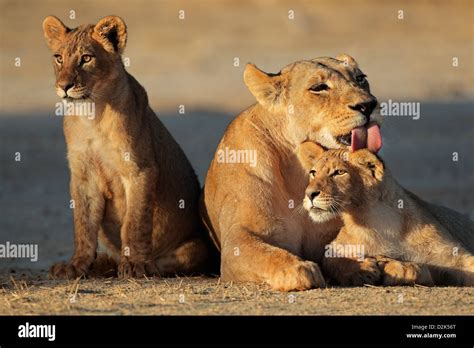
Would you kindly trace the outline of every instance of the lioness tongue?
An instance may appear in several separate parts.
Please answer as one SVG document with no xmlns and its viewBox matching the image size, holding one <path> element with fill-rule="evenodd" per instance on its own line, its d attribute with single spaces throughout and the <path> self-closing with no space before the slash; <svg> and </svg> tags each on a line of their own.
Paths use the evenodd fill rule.
<svg viewBox="0 0 474 348">
<path fill-rule="evenodd" d="M 351 150 L 352 152 L 360 149 L 367 148 L 374 153 L 378 152 L 382 146 L 382 140 L 379 126 L 375 124 L 371 124 L 368 128 L 364 127 L 360 127 L 354 128 L 351 132 Z"/>
<path fill-rule="evenodd" d="M 382 145 L 382 139 L 379 126 L 375 124 L 373 124 L 368 127 L 367 131 L 368 135 L 367 147 L 371 152 L 376 153 L 381 149 Z"/>
<path fill-rule="evenodd" d="M 354 128 L 351 132 L 351 151 L 353 152 L 360 149 L 368 147 L 367 146 L 367 131 L 366 127 L 362 126 L 360 127 Z"/>
</svg>

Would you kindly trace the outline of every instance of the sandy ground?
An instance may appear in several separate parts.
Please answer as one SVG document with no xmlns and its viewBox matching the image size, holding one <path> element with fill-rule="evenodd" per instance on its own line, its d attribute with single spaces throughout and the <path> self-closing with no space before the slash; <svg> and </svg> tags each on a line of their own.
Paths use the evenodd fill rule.
<svg viewBox="0 0 474 348">
<path fill-rule="evenodd" d="M 0 276 L 0 315 L 24 314 L 29 315 L 76 315 L 80 314 L 95 315 L 426 315 L 469 315 L 474 313 L 474 288 L 385 287 L 336 288 L 316 289 L 304 292 L 286 293 L 271 291 L 265 286 L 245 283 L 236 284 L 220 282 L 218 278 L 187 278 L 132 280 L 105 279 L 97 280 L 55 281 L 33 280 L 34 276 L 27 272 L 26 277 L 16 274 Z"/>
<path fill-rule="evenodd" d="M 474 162 L 471 154 L 474 136 L 474 81 L 472 28 L 473 6 L 471 1 L 433 2 L 391 1 L 257 1 L 123 1 L 0 1 L 0 242 L 38 244 L 40 257 L 36 263 L 25 259 L 0 259 L 0 314 L 448 314 L 474 314 L 473 290 L 464 288 L 332 288 L 292 294 L 295 298 L 252 284 L 222 284 L 215 278 L 155 279 L 135 281 L 101 280 L 47 281 L 45 272 L 53 262 L 68 259 L 72 252 L 72 215 L 69 206 L 68 172 L 61 119 L 52 115 L 57 100 L 53 90 L 54 80 L 48 51 L 42 37 L 41 22 L 46 15 L 55 14 L 72 27 L 82 23 L 92 23 L 111 13 L 121 15 L 129 26 L 129 42 L 124 55 L 132 61 L 128 70 L 147 88 L 152 106 L 185 150 L 202 182 L 217 144 L 229 121 L 254 101 L 241 80 L 244 63 L 251 60 L 272 73 L 294 60 L 347 52 L 359 61 L 379 101 L 391 99 L 421 102 L 421 118 L 394 117 L 385 119 L 383 157 L 397 179 L 406 187 L 427 200 L 453 208 L 474 218 Z M 177 17 L 180 9 L 186 10 L 186 21 L 180 21 Z M 185 116 L 176 113 L 180 104 L 187 106 Z M 288 20 L 288 10 L 295 10 L 295 21 Z M 76 11 L 76 20 L 66 18 L 70 10 Z M 397 20 L 398 10 L 404 10 L 405 20 Z M 459 57 L 459 66 L 452 67 L 452 57 Z M 19 57 L 22 63 L 17 68 L 13 62 Z M 454 151 L 460 156 L 458 161 L 452 161 Z M 241 65 L 232 65 L 237 56 Z M 70 302 L 70 295 L 75 293 L 75 302 Z M 17 154 L 21 154 L 21 161 L 14 161 Z M 184 303 L 180 303 L 180 294 L 184 294 Z"/>
</svg>

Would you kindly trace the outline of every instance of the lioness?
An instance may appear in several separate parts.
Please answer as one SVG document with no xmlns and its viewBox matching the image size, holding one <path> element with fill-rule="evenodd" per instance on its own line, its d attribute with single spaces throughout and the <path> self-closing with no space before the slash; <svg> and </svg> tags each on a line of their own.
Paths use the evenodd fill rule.
<svg viewBox="0 0 474 348">
<path fill-rule="evenodd" d="M 456 224 L 438 220 L 431 212 L 430 205 L 404 189 L 399 185 L 376 155 L 365 149 L 352 152 L 341 150 L 332 150 L 326 151 L 315 143 L 305 142 L 300 146 L 299 155 L 304 167 L 310 171 L 310 180 L 304 200 L 304 207 L 315 222 L 321 223 L 340 215 L 344 224 L 337 237 L 329 246 L 330 253 L 323 259 L 323 271 L 341 285 L 359 285 L 363 283 L 379 283 L 379 276 L 385 285 L 400 285 L 417 283 L 427 285 L 474 285 L 474 222 L 459 215 Z M 330 252 L 347 245 L 356 245 L 363 246 L 364 255 L 372 256 L 360 262 L 356 260 L 357 256 L 335 257 Z M 379 273 L 378 266 L 382 268 Z"/>
<path fill-rule="evenodd" d="M 43 22 L 44 35 L 53 54 L 53 64 L 56 77 L 56 94 L 72 103 L 86 102 L 95 104 L 95 117 L 68 116 L 64 118 L 64 131 L 71 175 L 70 188 L 74 209 L 75 251 L 69 262 L 56 264 L 49 270 L 52 277 L 74 277 L 89 273 L 96 256 L 97 246 L 106 251 L 118 264 L 118 277 L 140 277 L 144 275 L 186 273 L 203 270 L 207 263 L 208 247 L 201 225 L 198 209 L 200 190 L 197 178 L 188 160 L 180 147 L 150 108 L 145 90 L 125 69 L 121 57 L 126 44 L 127 32 L 125 22 L 117 16 L 107 16 L 94 25 L 84 25 L 74 29 L 67 28 L 57 17 L 49 16 Z"/>
<path fill-rule="evenodd" d="M 324 286 L 325 282 L 316 263 L 322 260 L 325 245 L 334 239 L 341 226 L 341 221 L 337 218 L 315 227 L 307 215 L 296 212 L 295 203 L 303 199 L 306 183 L 306 174 L 299 164 L 296 152 L 297 146 L 306 140 L 315 141 L 328 148 L 352 148 L 369 147 L 373 152 L 382 147 L 378 121 L 370 116 L 377 103 L 376 98 L 370 94 L 369 84 L 354 59 L 346 55 L 341 55 L 336 58 L 320 58 L 297 62 L 289 65 L 276 74 L 265 73 L 252 64 L 246 66 L 244 74 L 245 83 L 258 102 L 239 115 L 226 130 L 210 166 L 205 183 L 202 211 L 203 218 L 221 252 L 221 276 L 223 280 L 265 282 L 275 289 L 286 291 L 307 289 Z M 247 161 L 252 153 L 256 162 Z"/>
</svg>

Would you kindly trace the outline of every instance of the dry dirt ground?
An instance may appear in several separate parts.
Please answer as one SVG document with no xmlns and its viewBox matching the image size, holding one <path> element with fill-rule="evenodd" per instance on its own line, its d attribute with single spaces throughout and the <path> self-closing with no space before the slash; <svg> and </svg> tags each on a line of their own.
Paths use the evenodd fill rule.
<svg viewBox="0 0 474 348">
<path fill-rule="evenodd" d="M 265 285 L 223 283 L 217 278 L 205 278 L 201 277 L 134 280 L 100 279 L 101 280 L 49 281 L 42 279 L 44 275 L 18 272 L 14 274 L 3 274 L 0 279 L 0 315 L 157 315 L 416 315 L 468 315 L 474 313 L 474 288 L 461 288 L 393 287 L 379 288 L 373 287 L 316 289 L 303 292 L 285 293 L 270 291 Z"/>
</svg>

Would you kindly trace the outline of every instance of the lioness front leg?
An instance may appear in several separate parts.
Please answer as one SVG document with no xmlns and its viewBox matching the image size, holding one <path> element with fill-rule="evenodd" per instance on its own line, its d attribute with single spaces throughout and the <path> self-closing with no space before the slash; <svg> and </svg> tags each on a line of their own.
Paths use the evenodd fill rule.
<svg viewBox="0 0 474 348">
<path fill-rule="evenodd" d="M 125 180 L 125 185 L 127 204 L 126 215 L 121 230 L 121 241 L 122 245 L 120 262 L 118 266 L 118 276 L 121 278 L 136 277 L 142 277 L 145 275 L 154 275 L 158 273 L 156 266 L 152 257 L 152 223 L 153 219 L 152 202 L 155 192 L 155 186 L 156 177 L 151 169 L 140 171 L 137 175 L 131 176 Z"/>
<path fill-rule="evenodd" d="M 53 265 L 50 270 L 49 275 L 52 278 L 75 278 L 82 275 L 86 275 L 95 258 L 96 254 L 98 232 L 104 209 L 104 199 L 94 181 L 88 179 L 87 175 L 82 175 L 78 173 L 71 173 L 70 191 L 74 206 L 73 211 L 74 220 L 75 248 L 74 253 L 71 259 L 68 263 L 58 263 Z"/>
<path fill-rule="evenodd" d="M 283 291 L 305 290 L 325 286 L 325 282 L 319 267 L 316 263 L 309 261 L 305 261 L 285 250 L 267 243 L 255 233 L 242 231 L 223 243 L 222 250 L 221 276 L 224 281 L 230 280 L 260 282 L 265 282 L 270 285 L 273 289 Z"/>
</svg>

